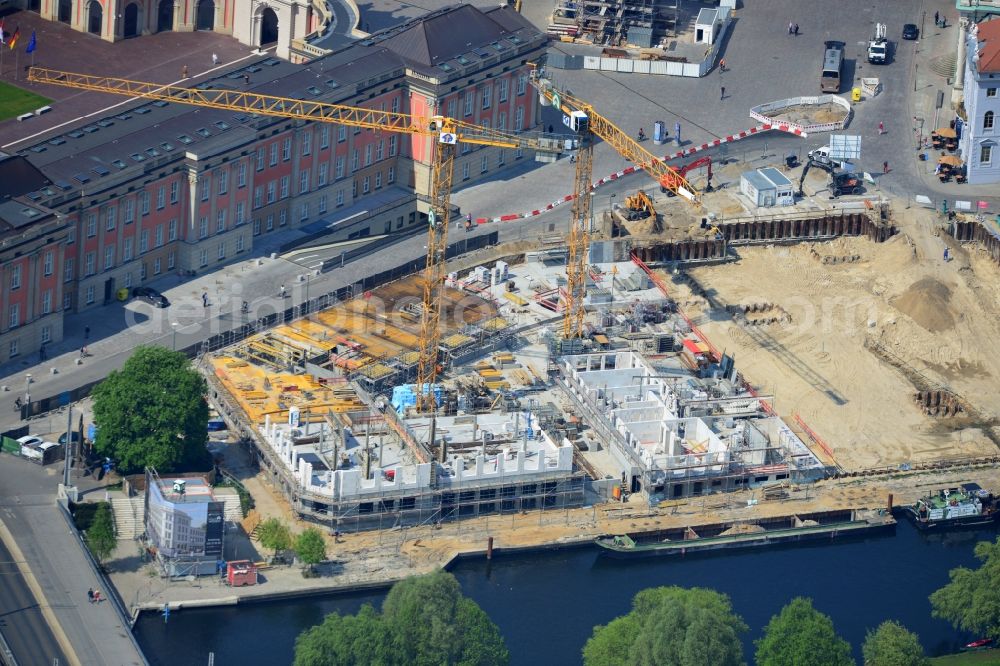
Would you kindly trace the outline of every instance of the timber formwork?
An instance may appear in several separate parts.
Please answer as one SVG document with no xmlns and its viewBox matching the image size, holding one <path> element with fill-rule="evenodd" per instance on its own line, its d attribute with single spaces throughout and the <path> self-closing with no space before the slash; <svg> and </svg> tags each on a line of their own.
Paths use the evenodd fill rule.
<svg viewBox="0 0 1000 666">
<path fill-rule="evenodd" d="M 1000 263 L 1000 236 L 997 232 L 978 221 L 965 221 L 953 220 L 949 226 L 949 232 L 955 239 L 961 242 L 973 242 L 978 244 L 995 262 Z"/>
</svg>

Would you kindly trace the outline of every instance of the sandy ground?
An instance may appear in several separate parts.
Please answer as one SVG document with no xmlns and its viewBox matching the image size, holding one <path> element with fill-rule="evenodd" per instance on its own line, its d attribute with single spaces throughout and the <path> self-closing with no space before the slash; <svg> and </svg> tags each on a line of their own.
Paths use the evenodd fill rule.
<svg viewBox="0 0 1000 666">
<path fill-rule="evenodd" d="M 929 211 L 896 209 L 894 216 L 903 232 L 880 246 L 863 239 L 840 239 L 830 243 L 738 248 L 740 260 L 734 264 L 692 269 L 689 274 L 706 292 L 696 297 L 692 284 L 675 279 L 675 293 L 682 307 L 716 346 L 735 355 L 737 366 L 753 384 L 776 396 L 776 408 L 786 418 L 796 413 L 832 447 L 838 463 L 848 469 L 971 456 L 994 455 L 998 450 L 990 427 L 1000 412 L 1000 398 L 995 391 L 1000 365 L 988 342 L 1000 336 L 1000 268 L 972 246 L 960 246 L 942 231 L 937 215 Z M 957 417 L 928 417 L 915 403 L 916 391 L 948 389 L 968 405 L 967 414 Z M 787 313 L 792 320 L 766 325 L 737 325 L 722 308 L 735 305 L 771 304 L 775 313 Z M 943 262 L 944 248 L 949 246 L 954 259 Z"/>
</svg>

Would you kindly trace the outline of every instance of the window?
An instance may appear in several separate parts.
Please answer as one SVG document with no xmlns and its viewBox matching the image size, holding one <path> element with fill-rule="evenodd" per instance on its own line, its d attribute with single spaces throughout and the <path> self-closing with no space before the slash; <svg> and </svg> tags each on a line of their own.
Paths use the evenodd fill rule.
<svg viewBox="0 0 1000 666">
<path fill-rule="evenodd" d="M 453 98 L 447 102 L 447 113 L 448 117 L 453 118 L 457 115 L 456 114 L 457 98 Z"/>
<path fill-rule="evenodd" d="M 324 125 L 320 131 L 320 148 L 324 149 L 328 148 L 330 144 L 329 129 L 330 129 L 328 125 Z"/>
<path fill-rule="evenodd" d="M 505 149 L 501 148 L 498 151 L 498 166 L 503 166 L 505 163 Z"/>
<path fill-rule="evenodd" d="M 468 162 L 465 162 L 462 167 L 462 180 L 468 180 L 470 176 L 469 175 L 469 166 Z"/>
<path fill-rule="evenodd" d="M 344 205 L 344 191 L 345 190 L 341 189 L 336 192 L 336 206 L 339 207 Z"/>
<path fill-rule="evenodd" d="M 226 226 L 226 209 L 217 211 L 216 233 L 224 233 Z"/>
<path fill-rule="evenodd" d="M 174 269 L 175 265 L 175 253 L 176 252 L 172 251 L 168 253 L 167 269 L 170 270 Z"/>
<path fill-rule="evenodd" d="M 161 272 L 161 259 L 160 257 L 156 257 L 154 261 L 154 275 L 159 275 Z"/>
<path fill-rule="evenodd" d="M 18 349 L 18 339 L 12 339 L 9 344 L 9 357 L 12 358 L 17 356 L 19 352 Z"/>
<path fill-rule="evenodd" d="M 397 154 L 397 141 L 398 137 L 395 135 L 391 135 L 389 141 L 389 156 L 392 157 Z"/>
<path fill-rule="evenodd" d="M 256 237 L 256 235 L 260 235 L 261 231 L 260 224 L 260 219 L 254 219 L 253 226 L 253 233 Z"/>
<path fill-rule="evenodd" d="M 177 240 L 178 234 L 178 222 L 176 218 L 174 218 L 169 221 L 168 226 L 168 241 L 173 241 Z"/>
<path fill-rule="evenodd" d="M 207 250 L 202 249 L 199 254 L 200 267 L 206 267 L 208 262 L 207 255 Z"/>
<path fill-rule="evenodd" d="M 116 207 L 110 205 L 106 210 L 106 231 L 113 231 L 115 227 L 116 221 Z"/>
<path fill-rule="evenodd" d="M 156 204 L 157 210 L 162 210 L 165 206 L 165 189 L 163 186 L 159 186 L 157 193 L 157 202 Z"/>
<path fill-rule="evenodd" d="M 328 170 L 329 165 L 327 163 L 323 163 L 319 165 L 317 177 L 317 186 L 322 187 L 326 185 L 328 181 Z"/>
<path fill-rule="evenodd" d="M 506 112 L 499 112 L 497 119 L 496 129 L 501 130 L 505 130 L 507 122 L 507 116 Z"/>
<path fill-rule="evenodd" d="M 352 154 L 352 172 L 356 172 L 359 168 L 360 164 L 359 157 L 359 152 L 355 149 Z"/>
<path fill-rule="evenodd" d="M 224 260 L 226 255 L 225 250 L 225 243 L 219 243 L 217 251 L 217 256 L 218 260 Z"/>
<path fill-rule="evenodd" d="M 42 314 L 46 315 L 52 312 L 52 294 L 51 290 L 46 290 L 42 296 Z"/>
<path fill-rule="evenodd" d="M 303 171 L 300 173 L 299 194 L 302 194 L 308 192 L 309 186 L 309 179 L 310 175 L 309 171 Z"/>
<path fill-rule="evenodd" d="M 291 155 L 291 151 L 292 141 L 291 137 L 286 137 L 283 142 L 282 149 L 282 161 L 286 161 L 290 160 Z"/>
<path fill-rule="evenodd" d="M 158 224 L 155 229 L 155 247 L 162 247 L 164 243 L 164 229 L 163 224 Z"/>
<path fill-rule="evenodd" d="M 271 231 L 274 227 L 274 223 L 273 214 L 269 214 L 266 219 L 266 223 L 265 225 L 266 231 Z"/>
<path fill-rule="evenodd" d="M 20 319 L 19 304 L 14 302 L 10 307 L 8 324 L 9 328 L 16 328 L 20 323 Z"/>
<path fill-rule="evenodd" d="M 325 214 L 327 211 L 327 196 L 324 194 L 319 198 L 318 203 L 318 214 Z"/>
<path fill-rule="evenodd" d="M 228 191 L 228 186 L 229 174 L 228 169 L 222 169 L 217 174 L 218 185 L 217 190 L 218 195 L 225 195 Z"/>
<path fill-rule="evenodd" d="M 486 173 L 488 169 L 488 155 L 483 154 L 481 158 L 481 168 L 480 173 Z"/>
<path fill-rule="evenodd" d="M 174 204 L 178 203 L 179 197 L 179 181 L 175 181 L 170 184 L 170 203 Z"/>
<path fill-rule="evenodd" d="M 65 260 L 64 271 L 64 282 L 69 282 L 73 280 L 74 274 L 74 266 L 75 260 L 71 257 Z"/>
<path fill-rule="evenodd" d="M 527 75 L 522 74 L 518 77 L 517 90 L 516 95 L 520 96 L 525 94 L 527 83 Z"/>
<path fill-rule="evenodd" d="M 517 131 L 523 131 L 524 111 L 524 106 L 518 106 L 515 111 L 514 130 Z"/>
<path fill-rule="evenodd" d="M 210 192 L 210 177 L 205 173 L 199 181 L 200 200 L 204 202 L 204 201 L 208 201 Z"/>
<path fill-rule="evenodd" d="M 148 230 L 142 230 L 140 234 L 139 245 L 139 252 L 140 254 L 144 253 L 148 251 L 148 237 L 149 233 Z"/>
<path fill-rule="evenodd" d="M 341 125 L 342 126 L 338 126 L 338 130 L 337 141 L 338 143 L 346 141 L 346 127 Z"/>
<path fill-rule="evenodd" d="M 504 78 L 499 81 L 498 102 L 502 103 L 507 101 L 508 97 L 509 83 L 509 78 Z"/>
<path fill-rule="evenodd" d="M 236 252 L 239 253 L 244 250 L 244 235 L 240 234 L 236 239 Z"/>
<path fill-rule="evenodd" d="M 465 96 L 464 111 L 464 115 L 468 116 L 472 115 L 473 110 L 474 96 L 474 91 L 470 90 L 466 92 Z"/>
<path fill-rule="evenodd" d="M 336 157 L 335 170 L 335 178 L 339 179 L 344 177 L 344 164 L 345 160 L 343 155 L 339 155 Z"/>
<path fill-rule="evenodd" d="M 261 172 L 264 168 L 264 148 L 258 148 L 256 158 L 256 171 Z"/>
<path fill-rule="evenodd" d="M 489 109 L 491 105 L 492 89 L 491 85 L 487 84 L 483 89 L 482 98 L 482 109 Z"/>
<path fill-rule="evenodd" d="M 992 160 L 992 154 L 993 144 L 985 144 L 981 146 L 980 160 L 980 164 L 985 165 L 989 165 Z"/>
<path fill-rule="evenodd" d="M 63 303 L 63 310 L 69 310 L 72 306 L 72 295 L 68 290 L 64 292 Z"/>
<path fill-rule="evenodd" d="M 279 226 L 284 227 L 287 222 L 287 209 L 283 209 L 279 211 Z"/>
<path fill-rule="evenodd" d="M 140 195 L 140 206 L 142 215 L 148 215 L 150 211 L 150 200 L 149 193 L 144 191 Z"/>
<path fill-rule="evenodd" d="M 67 233 L 67 237 L 66 242 L 67 244 L 71 244 L 75 243 L 75 228 L 70 228 Z"/>
<path fill-rule="evenodd" d="M 278 161 L 278 151 L 279 147 L 277 142 L 273 142 L 270 147 L 270 158 L 269 163 L 272 167 L 276 165 Z"/>
<path fill-rule="evenodd" d="M 997 88 L 993 87 L 994 88 L 987 88 L 986 91 L 986 97 L 989 98 L 996 97 L 997 95 Z"/>
<path fill-rule="evenodd" d="M 127 262 L 132 259 L 133 245 L 133 238 L 129 237 L 123 240 L 123 254 L 122 256 L 123 262 Z"/>
<path fill-rule="evenodd" d="M 372 162 L 372 146 L 373 145 L 369 144 L 365 146 L 365 167 L 370 166 Z"/>
<path fill-rule="evenodd" d="M 17 265 L 13 267 L 11 273 L 11 289 L 16 289 L 20 288 L 21 284 L 21 266 Z"/>
<path fill-rule="evenodd" d="M 268 204 L 273 203 L 276 199 L 276 181 L 270 181 L 267 186 L 267 194 L 266 201 Z"/>
<path fill-rule="evenodd" d="M 375 190 L 382 188 L 382 173 L 383 172 L 379 171 L 375 173 Z"/>
<path fill-rule="evenodd" d="M 384 159 L 384 140 L 380 139 L 376 146 L 376 155 L 375 157 L 376 161 L 380 161 Z"/>
<path fill-rule="evenodd" d="M 356 199 L 358 196 L 358 183 L 357 179 L 352 179 L 351 185 L 352 199 Z"/>
<path fill-rule="evenodd" d="M 129 289 L 132 285 L 132 272 L 128 272 L 124 274 L 124 287 Z"/>
<path fill-rule="evenodd" d="M 988 111 L 984 114 L 983 121 L 983 129 L 988 130 L 993 129 L 994 123 L 994 119 L 995 115 L 993 111 Z"/>
<path fill-rule="evenodd" d="M 302 203 L 300 207 L 300 216 L 299 214 L 300 221 L 304 221 L 308 219 L 309 215 L 309 207 L 308 203 Z"/>
<path fill-rule="evenodd" d="M 390 166 L 387 170 L 387 177 L 386 179 L 388 184 L 394 183 L 395 179 L 395 172 L 394 167 Z"/>
<path fill-rule="evenodd" d="M 207 237 L 208 233 L 208 218 L 204 216 L 199 219 L 199 238 L 202 239 Z"/>
<path fill-rule="evenodd" d="M 370 193 L 370 177 L 366 175 L 363 179 L 363 186 L 362 190 L 364 194 Z"/>
<path fill-rule="evenodd" d="M 45 253 L 43 260 L 43 272 L 44 276 L 51 276 L 53 272 L 53 267 L 54 259 L 52 250 Z"/>
<path fill-rule="evenodd" d="M 126 199 L 124 202 L 124 207 L 123 220 L 124 224 L 131 224 L 134 220 L 134 210 L 135 208 L 134 203 L 134 199 Z"/>
<path fill-rule="evenodd" d="M 240 162 L 237 167 L 237 183 L 238 187 L 243 188 L 246 184 L 246 162 Z"/>
<path fill-rule="evenodd" d="M 105 247 L 104 258 L 104 270 L 108 270 L 112 268 L 114 264 L 114 255 L 115 247 L 112 245 L 108 245 Z"/>
<path fill-rule="evenodd" d="M 263 190 L 262 186 L 257 186 L 254 190 L 254 195 L 253 204 L 254 208 L 258 208 L 262 206 Z"/>
<path fill-rule="evenodd" d="M 145 262 L 140 263 L 139 278 L 140 282 L 144 281 L 147 276 L 147 268 Z"/>
<path fill-rule="evenodd" d="M 42 326 L 40 334 L 40 340 L 43 344 L 51 342 L 51 326 Z"/>
<path fill-rule="evenodd" d="M 289 195 L 289 187 L 290 177 L 286 175 L 281 177 L 280 182 L 280 198 L 287 198 Z"/>
<path fill-rule="evenodd" d="M 86 229 L 86 233 L 88 238 L 94 237 L 96 234 L 96 225 L 97 221 L 96 214 L 92 213 L 89 213 L 87 218 Z"/>
<path fill-rule="evenodd" d="M 312 135 L 312 131 L 306 131 L 302 136 L 302 155 L 307 156 L 311 154 Z"/>
<path fill-rule="evenodd" d="M 92 251 L 85 254 L 85 276 L 89 276 L 95 274 L 95 252 Z"/>
<path fill-rule="evenodd" d="M 237 202 L 235 209 L 235 225 L 239 225 L 245 223 L 245 206 L 244 202 Z"/>
</svg>

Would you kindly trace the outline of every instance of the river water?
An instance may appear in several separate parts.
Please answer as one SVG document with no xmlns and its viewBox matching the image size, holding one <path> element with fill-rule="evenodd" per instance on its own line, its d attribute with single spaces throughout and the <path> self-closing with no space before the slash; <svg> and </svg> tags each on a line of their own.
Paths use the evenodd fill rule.
<svg viewBox="0 0 1000 666">
<path fill-rule="evenodd" d="M 811 596 L 816 607 L 833 618 L 837 632 L 852 643 L 858 659 L 866 631 L 886 619 L 895 619 L 917 633 L 930 656 L 953 651 L 972 638 L 954 631 L 947 623 L 932 618 L 928 595 L 948 581 L 948 571 L 958 565 L 976 566 L 972 550 L 976 541 L 996 539 L 997 530 L 923 534 L 901 520 L 894 534 L 863 539 L 727 552 L 722 554 L 625 560 L 608 559 L 591 548 L 512 556 L 495 556 L 491 564 L 479 558 L 458 563 L 453 570 L 465 593 L 483 607 L 505 636 L 514 664 L 580 664 L 580 650 L 596 624 L 603 624 L 628 611 L 632 595 L 644 588 L 657 585 L 702 586 L 725 592 L 751 629 L 744 637 L 746 658 L 752 663 L 753 643 L 769 619 L 793 596 Z M 215 609 L 190 609 L 173 613 L 166 624 L 159 615 L 144 614 L 134 629 L 150 663 L 166 666 L 206 664 L 212 651 L 217 666 L 290 663 L 295 637 L 330 612 L 353 613 L 366 601 L 379 605 L 383 593 L 337 595 Z"/>
</svg>

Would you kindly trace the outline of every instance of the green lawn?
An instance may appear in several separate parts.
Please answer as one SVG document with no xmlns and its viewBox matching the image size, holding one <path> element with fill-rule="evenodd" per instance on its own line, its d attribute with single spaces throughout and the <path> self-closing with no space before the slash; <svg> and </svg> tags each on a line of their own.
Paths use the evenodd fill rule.
<svg viewBox="0 0 1000 666">
<path fill-rule="evenodd" d="M 11 118 L 49 104 L 51 100 L 14 86 L 0 82 L 0 121 Z"/>
<path fill-rule="evenodd" d="M 989 651 L 972 652 L 962 653 L 935 658 L 930 660 L 933 666 L 994 666 L 1000 665 L 1000 650 L 987 650 Z"/>
</svg>

